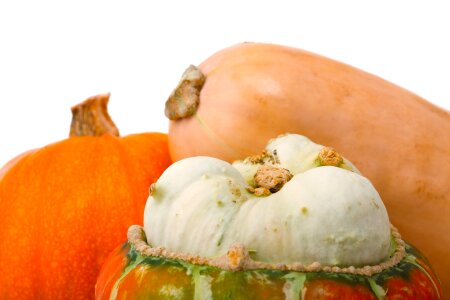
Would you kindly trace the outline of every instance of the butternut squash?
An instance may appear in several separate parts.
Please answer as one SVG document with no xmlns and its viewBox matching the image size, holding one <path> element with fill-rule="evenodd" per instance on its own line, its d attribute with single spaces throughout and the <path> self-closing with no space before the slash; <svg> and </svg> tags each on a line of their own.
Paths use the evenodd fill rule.
<svg viewBox="0 0 450 300">
<path fill-rule="evenodd" d="M 230 161 L 253 154 L 263 147 L 267 140 L 287 132 L 305 135 L 321 144 L 332 146 L 356 165 L 369 178 L 384 200 L 393 224 L 398 227 L 404 238 L 420 248 L 429 259 L 443 282 L 444 294 L 450 296 L 450 213 L 450 112 L 434 105 L 413 93 L 373 75 L 343 63 L 303 50 L 271 44 L 243 43 L 222 50 L 207 59 L 197 67 L 191 66 L 185 73 L 180 83 L 166 102 L 166 114 L 171 120 L 169 128 L 169 146 L 173 161 L 192 156 L 205 155 Z"/>
</svg>

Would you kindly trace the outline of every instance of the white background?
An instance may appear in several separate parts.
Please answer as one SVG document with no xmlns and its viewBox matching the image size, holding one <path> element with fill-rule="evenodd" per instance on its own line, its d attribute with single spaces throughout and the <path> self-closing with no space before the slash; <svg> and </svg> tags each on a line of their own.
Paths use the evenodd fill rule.
<svg viewBox="0 0 450 300">
<path fill-rule="evenodd" d="M 167 131 L 167 122 L 163 112 L 165 100 L 178 81 L 181 74 L 189 64 L 198 64 L 215 52 L 227 46 L 246 41 L 277 43 L 304 49 L 347 63 L 382 77 L 413 92 L 446 109 L 450 109 L 450 10 L 446 1 L 265 1 L 87 1 L 12 1 L 0 0 L 0 165 L 25 150 L 43 146 L 67 137 L 71 118 L 70 107 L 90 96 L 107 92 L 111 93 L 109 111 L 122 135 L 146 131 Z"/>
</svg>

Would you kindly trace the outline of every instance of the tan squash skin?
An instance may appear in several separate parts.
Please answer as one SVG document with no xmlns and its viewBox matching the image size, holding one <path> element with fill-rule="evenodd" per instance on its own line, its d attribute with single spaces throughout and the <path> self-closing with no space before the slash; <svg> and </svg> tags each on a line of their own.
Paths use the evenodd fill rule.
<svg viewBox="0 0 450 300">
<path fill-rule="evenodd" d="M 392 223 L 397 226 L 404 237 L 424 252 L 436 270 L 444 286 L 444 294 L 450 295 L 450 114 L 412 93 L 375 76 L 333 60 L 297 49 L 267 44 L 244 43 L 223 50 L 213 55 L 198 67 L 207 78 L 200 92 L 200 103 L 195 116 L 170 122 L 169 141 L 172 159 L 177 160 L 190 156 L 203 155 L 218 157 L 229 161 L 257 153 L 269 139 L 287 132 L 305 135 L 318 143 L 332 146 L 356 165 L 373 183 L 381 195 L 388 209 Z"/>
</svg>

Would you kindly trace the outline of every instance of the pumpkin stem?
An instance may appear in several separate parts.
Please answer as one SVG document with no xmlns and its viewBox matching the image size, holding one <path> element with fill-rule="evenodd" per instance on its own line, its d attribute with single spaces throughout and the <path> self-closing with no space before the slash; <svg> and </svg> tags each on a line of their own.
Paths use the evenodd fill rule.
<svg viewBox="0 0 450 300">
<path fill-rule="evenodd" d="M 72 119 L 70 131 L 70 136 L 100 136 L 106 133 L 116 136 L 119 136 L 119 132 L 107 111 L 107 106 L 110 95 L 108 94 L 103 94 L 101 95 L 97 95 L 89 98 L 77 105 L 72 107 Z"/>
<path fill-rule="evenodd" d="M 268 165 L 261 165 L 254 176 L 254 183 L 255 185 L 254 192 L 256 196 L 265 196 L 269 195 L 278 191 L 283 187 L 285 183 L 289 181 L 293 176 L 288 170 L 280 167 Z"/>
<path fill-rule="evenodd" d="M 190 65 L 183 74 L 179 83 L 167 100 L 165 104 L 165 116 L 171 120 L 177 120 L 195 115 L 200 101 L 199 97 L 201 89 L 206 79 L 205 75 L 196 67 L 192 65 Z"/>
</svg>

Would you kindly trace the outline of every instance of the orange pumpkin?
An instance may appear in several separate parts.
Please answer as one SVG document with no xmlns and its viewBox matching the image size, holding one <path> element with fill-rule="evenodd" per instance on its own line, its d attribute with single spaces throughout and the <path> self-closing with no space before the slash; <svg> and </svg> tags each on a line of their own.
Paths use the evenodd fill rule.
<svg viewBox="0 0 450 300">
<path fill-rule="evenodd" d="M 287 132 L 305 135 L 321 144 L 332 145 L 356 165 L 371 180 L 385 202 L 393 224 L 399 228 L 405 238 L 424 252 L 434 266 L 443 282 L 445 294 L 450 295 L 450 233 L 448 235 L 450 206 L 450 113 L 408 91 L 375 76 L 342 63 L 302 50 L 270 44 L 244 43 L 220 51 L 207 59 L 198 66 L 189 68 L 184 75 L 180 84 L 166 103 L 166 114 L 171 119 L 169 131 L 169 144 L 171 156 L 174 161 L 187 157 L 201 155 L 217 157 L 229 161 L 256 153 L 270 139 Z"/>
<path fill-rule="evenodd" d="M 145 133 L 131 135 L 121 138 L 106 110 L 109 95 L 101 95 L 91 98 L 72 109 L 73 117 L 70 138 L 23 154 L 6 165 L 0 172 L 0 197 L 1 201 L 0 220 L 0 299 L 89 299 L 94 297 L 94 288 L 96 277 L 106 256 L 122 239 L 130 224 L 142 223 L 142 216 L 150 184 L 155 181 L 170 163 L 166 135 L 161 133 Z"/>
</svg>

